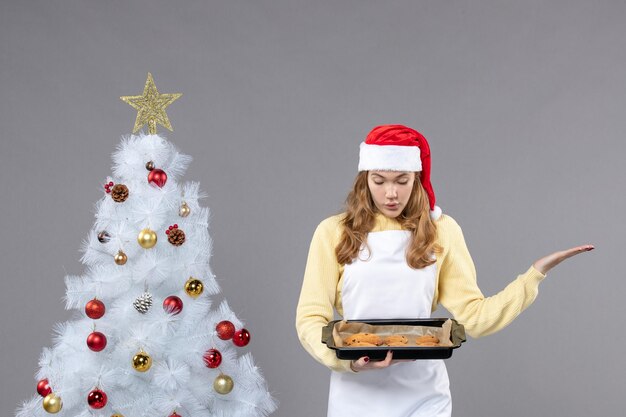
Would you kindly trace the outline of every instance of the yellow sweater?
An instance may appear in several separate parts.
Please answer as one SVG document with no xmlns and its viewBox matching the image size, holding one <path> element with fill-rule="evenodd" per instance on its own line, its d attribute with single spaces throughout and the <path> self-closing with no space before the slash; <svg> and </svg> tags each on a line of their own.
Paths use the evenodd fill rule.
<svg viewBox="0 0 626 417">
<path fill-rule="evenodd" d="M 433 300 L 433 312 L 440 303 L 453 314 L 454 318 L 463 324 L 468 334 L 475 337 L 491 334 L 505 327 L 532 303 L 537 296 L 539 283 L 545 278 L 544 274 L 531 267 L 496 295 L 485 298 L 477 285 L 475 268 L 464 239 L 461 229 L 454 219 L 444 214 L 437 221 L 437 242 L 443 250 L 437 256 L 437 283 Z M 339 360 L 334 352 L 321 342 L 321 329 L 334 318 L 333 307 L 343 317 L 341 294 L 344 267 L 338 263 L 335 254 L 335 248 L 341 236 L 341 221 L 343 213 L 326 219 L 319 224 L 312 239 L 296 316 L 296 327 L 301 344 L 316 360 L 335 371 L 350 371 L 350 361 Z M 388 230 L 401 230 L 400 223 L 379 213 L 372 232 Z"/>
</svg>

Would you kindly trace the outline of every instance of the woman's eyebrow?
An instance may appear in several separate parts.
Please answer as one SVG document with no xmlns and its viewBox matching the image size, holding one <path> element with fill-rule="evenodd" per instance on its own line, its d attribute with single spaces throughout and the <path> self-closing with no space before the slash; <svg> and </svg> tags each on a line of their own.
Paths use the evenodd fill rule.
<svg viewBox="0 0 626 417">
<path fill-rule="evenodd" d="M 393 179 L 397 179 L 408 175 L 408 173 L 403 173 L 394 177 Z M 375 176 L 379 178 L 386 178 L 381 175 L 376 173 L 372 173 L 372 176 Z"/>
</svg>

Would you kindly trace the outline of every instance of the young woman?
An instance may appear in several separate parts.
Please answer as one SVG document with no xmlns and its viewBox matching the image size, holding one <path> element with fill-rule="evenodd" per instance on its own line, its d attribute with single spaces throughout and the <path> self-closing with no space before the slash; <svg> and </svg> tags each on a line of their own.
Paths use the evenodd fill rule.
<svg viewBox="0 0 626 417">
<path fill-rule="evenodd" d="M 307 262 L 302 289 L 297 309 L 296 327 L 302 345 L 317 360 L 332 370 L 329 395 L 328 416 L 442 417 L 451 415 L 451 402 L 447 372 L 443 360 L 394 361 L 390 351 L 384 361 L 370 361 L 366 356 L 354 361 L 341 361 L 321 340 L 321 330 L 333 317 L 333 309 L 346 320 L 373 319 L 428 318 L 440 303 L 464 326 L 468 334 L 475 337 L 491 334 L 506 326 L 535 300 L 540 283 L 550 269 L 571 256 L 594 249 L 590 244 L 554 253 L 538 260 L 497 295 L 485 298 L 477 286 L 475 269 L 458 224 L 435 205 L 435 197 L 430 181 L 430 151 L 425 136 L 401 124 L 374 127 L 360 147 L 359 173 L 348 197 L 345 212 L 322 221 L 314 233 Z"/>
</svg>

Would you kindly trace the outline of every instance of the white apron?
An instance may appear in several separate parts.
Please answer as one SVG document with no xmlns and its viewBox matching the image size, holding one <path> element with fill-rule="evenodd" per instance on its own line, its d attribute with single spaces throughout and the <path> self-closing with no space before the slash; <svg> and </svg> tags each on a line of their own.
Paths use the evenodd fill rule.
<svg viewBox="0 0 626 417">
<path fill-rule="evenodd" d="M 406 250 L 410 235 L 410 231 L 392 230 L 368 233 L 367 242 L 372 254 L 363 248 L 357 260 L 345 266 L 342 287 L 342 302 L 345 320 L 413 318 L 429 318 L 436 284 L 436 263 L 417 271 L 406 264 Z M 448 376 L 443 360 L 417 360 L 398 363 L 384 369 L 362 371 L 358 373 L 332 372 L 329 393 L 328 417 L 364 417 L 373 416 L 396 417 L 451 417 L 451 402 Z"/>
</svg>

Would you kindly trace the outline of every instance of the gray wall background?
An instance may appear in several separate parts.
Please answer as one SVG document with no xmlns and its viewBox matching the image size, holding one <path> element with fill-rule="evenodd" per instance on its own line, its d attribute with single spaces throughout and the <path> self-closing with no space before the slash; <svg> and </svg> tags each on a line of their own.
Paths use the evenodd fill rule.
<svg viewBox="0 0 626 417">
<path fill-rule="evenodd" d="M 623 320 L 625 208 L 623 159 L 626 152 L 626 4 L 622 1 L 303 1 L 1 0 L 0 5 L 0 268 L 0 409 L 7 416 L 34 391 L 38 357 L 43 347 L 51 344 L 52 325 L 70 318 L 63 306 L 64 274 L 82 274 L 78 248 L 93 223 L 93 208 L 111 164 L 110 156 L 121 136 L 131 132 L 136 112 L 118 96 L 139 94 L 150 70 L 160 91 L 185 94 L 167 110 L 175 131 L 166 136 L 194 159 L 185 179 L 200 181 L 213 215 L 211 231 L 216 246 L 212 264 L 229 304 L 252 332 L 251 350 L 281 405 L 275 416 L 325 416 L 329 372 L 311 359 L 299 345 L 293 323 L 309 242 L 317 222 L 339 211 L 356 172 L 358 145 L 372 126 L 384 123 L 405 123 L 423 132 L 430 140 L 433 157 L 433 181 L 439 205 L 462 225 L 479 274 L 479 283 L 486 295 L 498 291 L 542 254 L 590 242 L 597 248 L 558 267 L 541 286 L 538 299 L 517 321 L 496 335 L 467 342 L 448 362 L 456 416 L 579 416 L 621 414 L 624 385 Z"/>
</svg>

